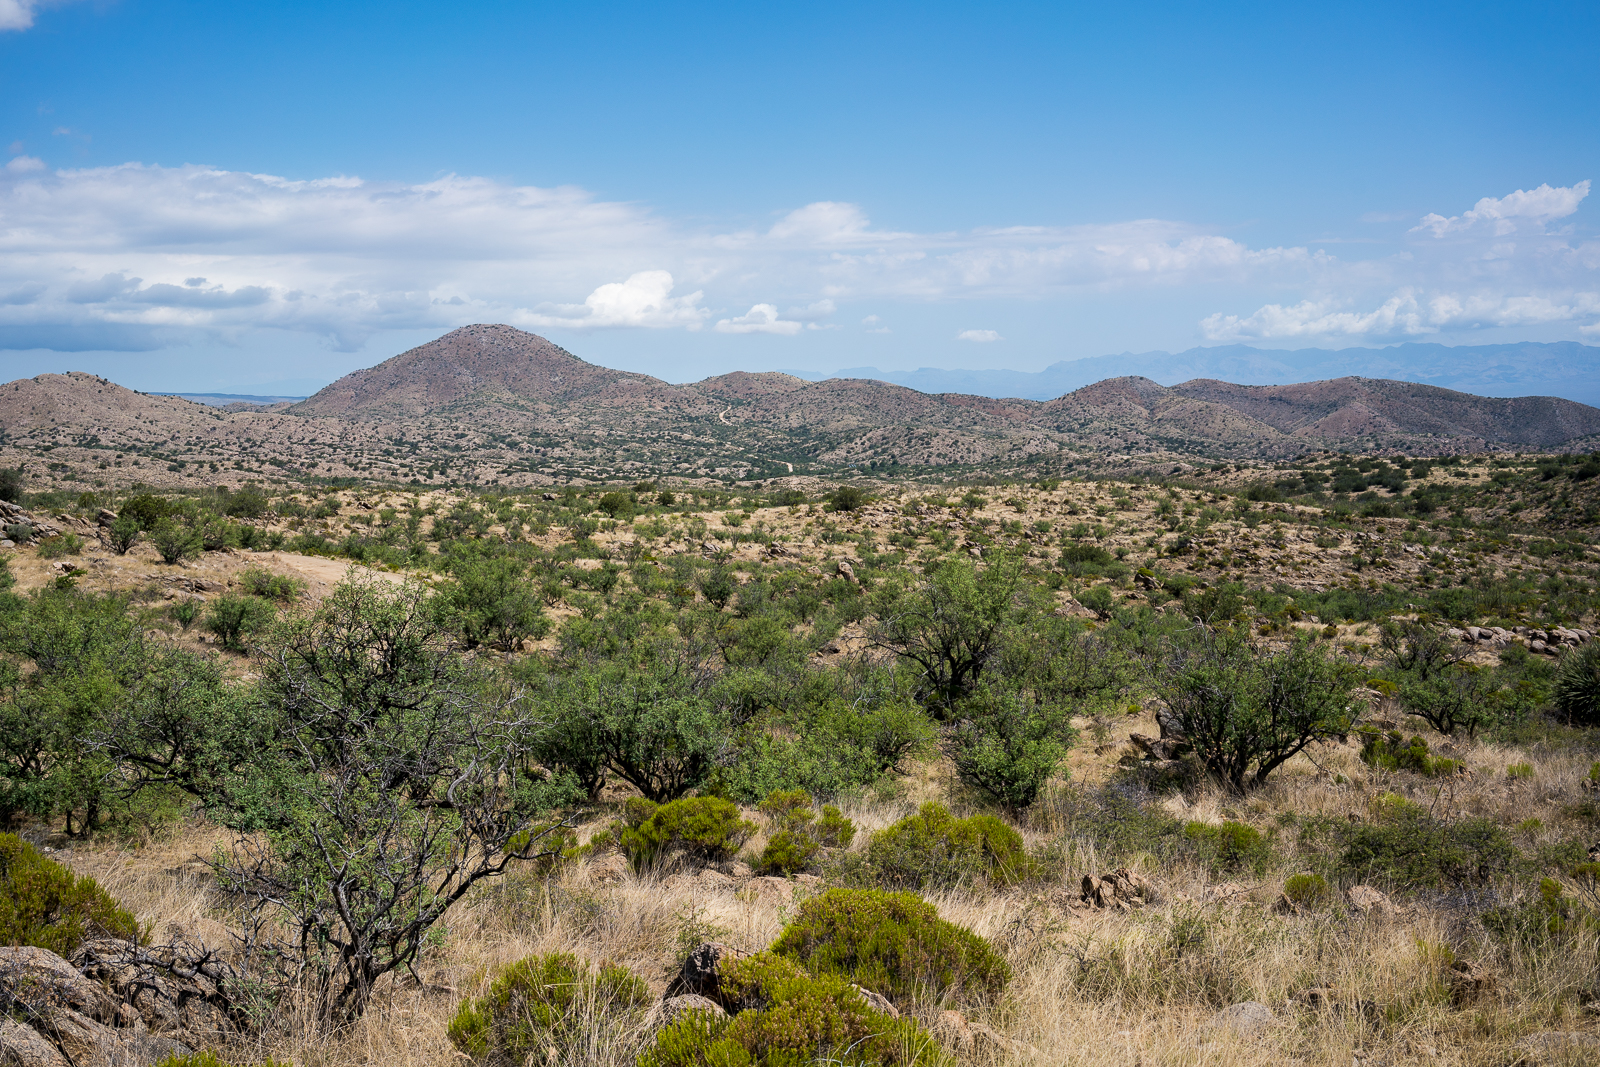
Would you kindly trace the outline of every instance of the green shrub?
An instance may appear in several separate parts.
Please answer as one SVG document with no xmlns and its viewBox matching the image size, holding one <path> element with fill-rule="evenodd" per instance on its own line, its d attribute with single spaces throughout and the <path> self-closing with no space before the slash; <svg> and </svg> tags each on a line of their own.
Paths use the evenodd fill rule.
<svg viewBox="0 0 1600 1067">
<path fill-rule="evenodd" d="M 1066 704 L 1035 701 L 1025 694 L 1010 691 L 982 682 L 971 697 L 961 703 L 957 725 L 946 735 L 944 747 L 961 780 L 1013 812 L 1030 806 L 1066 756 L 1075 735 Z"/>
<path fill-rule="evenodd" d="M 170 615 L 180 626 L 185 633 L 199 616 L 201 604 L 199 600 L 191 598 L 182 598 L 173 602 L 168 609 Z"/>
<path fill-rule="evenodd" d="M 1229 872 L 1249 870 L 1259 873 L 1272 861 L 1271 843 L 1255 828 L 1240 822 L 1224 821 L 1219 827 L 1200 822 L 1191 822 L 1184 829 L 1184 836 L 1197 847 L 1207 864 Z"/>
<path fill-rule="evenodd" d="M 206 628 L 216 635 L 225 649 L 237 652 L 244 652 L 246 639 L 266 627 L 275 614 L 271 604 L 257 597 L 245 595 L 228 594 L 220 597 L 212 604 L 205 621 Z"/>
<path fill-rule="evenodd" d="M 866 852 L 867 861 L 879 879 L 891 885 L 914 889 L 926 886 L 951 885 L 980 878 L 1002 885 L 1023 880 L 1033 874 L 1034 864 L 1026 855 L 1020 834 L 993 815 L 977 815 L 958 820 L 938 802 L 927 802 L 914 814 L 873 835 Z"/>
<path fill-rule="evenodd" d="M 1555 688 L 1556 706 L 1571 725 L 1591 726 L 1600 725 L 1600 642 L 1592 642 L 1562 656 L 1557 669 Z"/>
<path fill-rule="evenodd" d="M 985 940 L 964 927 L 942 920 L 933 906 L 910 893 L 834 888 L 802 903 L 795 916 L 771 949 L 774 954 L 793 960 L 814 974 L 840 976 L 901 1003 L 917 999 L 933 1002 L 990 1003 L 999 999 L 1011 977 L 1010 968 Z"/>
<path fill-rule="evenodd" d="M 651 1000 L 644 982 L 623 967 L 603 964 L 595 974 L 587 964 L 571 954 L 556 953 L 526 957 L 499 972 L 484 997 L 464 999 L 446 1030 L 450 1041 L 471 1059 L 516 1064 L 546 1060 L 566 1062 L 568 1049 L 583 1040 L 586 1029 L 607 1028 L 626 1016 L 636 1013 Z"/>
<path fill-rule="evenodd" d="M 109 546 L 117 555 L 126 555 L 141 538 L 143 531 L 137 521 L 128 515 L 118 517 L 111 525 L 106 534 Z"/>
<path fill-rule="evenodd" d="M 143 939 L 134 916 L 115 901 L 92 878 L 75 876 L 69 869 L 49 859 L 13 834 L 0 833 L 0 944 L 39 947 L 68 957 L 83 941 L 96 938 Z"/>
<path fill-rule="evenodd" d="M 807 1064 L 832 1064 L 865 1067 L 933 1067 L 950 1063 L 948 1055 L 909 1017 L 896 1019 L 873 1010 L 845 978 L 812 975 L 784 959 L 765 953 L 735 962 L 720 979 L 724 997 L 740 1009 L 731 1019 L 713 1017 L 709 1012 L 691 1011 L 659 1031 L 637 1061 L 639 1067 L 797 1067 Z"/>
<path fill-rule="evenodd" d="M 697 861 L 714 862 L 731 858 L 756 830 L 755 824 L 742 818 L 738 806 L 719 797 L 702 796 L 678 799 L 650 809 L 647 816 L 621 828 L 618 841 L 637 868 L 647 867 L 659 861 L 672 848 L 681 848 Z M 635 797 L 628 805 L 635 818 L 650 802 Z"/>
<path fill-rule="evenodd" d="M 176 564 L 183 560 L 201 555 L 203 543 L 197 532 L 181 521 L 169 517 L 161 519 L 150 533 L 150 539 L 164 563 Z"/>
<path fill-rule="evenodd" d="M 1369 765 L 1390 770 L 1407 770 L 1430 777 L 1443 777 L 1461 772 L 1464 766 L 1460 761 L 1431 755 L 1425 741 L 1416 735 L 1407 742 L 1399 731 L 1382 732 L 1372 729 L 1363 729 L 1358 732 L 1363 742 L 1360 758 Z"/>
<path fill-rule="evenodd" d="M 272 1059 L 244 1064 L 237 1064 L 220 1058 L 214 1051 L 207 1050 L 193 1053 L 168 1056 L 156 1062 L 153 1067 L 293 1067 L 291 1062 Z"/>
<path fill-rule="evenodd" d="M 238 582 L 247 594 L 269 600 L 274 600 L 288 603 L 298 600 L 304 591 L 305 583 L 289 576 L 274 574 L 260 567 L 250 567 L 239 574 Z"/>
<path fill-rule="evenodd" d="M 1531 763 L 1524 762 L 1508 765 L 1507 772 L 1508 777 L 1515 780 L 1525 780 L 1534 778 L 1534 769 Z"/>
<path fill-rule="evenodd" d="M 1301 907 L 1313 907 L 1324 903 L 1331 898 L 1331 889 L 1325 878 L 1316 873 L 1305 873 L 1289 877 L 1285 882 L 1283 892 L 1285 897 L 1292 903 Z"/>
<path fill-rule="evenodd" d="M 1376 805 L 1377 822 L 1370 824 L 1338 823 L 1337 830 L 1343 846 L 1338 865 L 1352 876 L 1408 888 L 1421 888 L 1484 882 L 1509 870 L 1518 854 L 1506 831 L 1489 818 L 1475 817 L 1452 822 L 1436 819 L 1420 805 L 1388 793 Z"/>
<path fill-rule="evenodd" d="M 118 511 L 118 518 L 133 520 L 140 532 L 147 532 L 155 529 L 160 520 L 176 513 L 178 509 L 166 499 L 149 494 L 139 494 L 125 501 Z"/>
<path fill-rule="evenodd" d="M 85 542 L 81 536 L 73 533 L 69 533 L 47 539 L 40 545 L 38 554 L 41 558 L 54 559 L 69 555 L 77 555 L 82 551 Z"/>
<path fill-rule="evenodd" d="M 789 875 L 808 869 L 824 847 L 846 848 L 854 838 L 855 826 L 836 806 L 825 805 L 820 820 L 813 809 L 813 798 L 803 790 L 775 790 L 759 804 L 760 811 L 771 820 L 774 829 L 757 865 L 765 873 Z"/>
</svg>

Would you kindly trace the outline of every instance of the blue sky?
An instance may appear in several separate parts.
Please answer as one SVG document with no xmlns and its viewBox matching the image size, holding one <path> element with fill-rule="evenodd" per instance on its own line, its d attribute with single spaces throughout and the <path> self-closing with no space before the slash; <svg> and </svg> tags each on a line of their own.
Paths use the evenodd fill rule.
<svg viewBox="0 0 1600 1067">
<path fill-rule="evenodd" d="M 506 321 L 543 334 L 594 361 L 685 381 L 732 369 L 944 366 L 1037 369 L 1062 358 L 1240 342 L 1269 347 L 1380 345 L 1404 341 L 1600 340 L 1600 231 L 1589 183 L 1600 169 L 1600 8 L 1595 5 L 901 5 L 253 4 L 0 0 L 0 306 L 0 376 L 88 368 L 138 388 L 307 389 L 469 321 Z"/>
</svg>

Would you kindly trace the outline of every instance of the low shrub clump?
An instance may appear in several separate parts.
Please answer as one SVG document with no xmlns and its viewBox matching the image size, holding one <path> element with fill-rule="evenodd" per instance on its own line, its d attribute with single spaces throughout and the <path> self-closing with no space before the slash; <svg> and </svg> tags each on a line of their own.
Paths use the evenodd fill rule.
<svg viewBox="0 0 1600 1067">
<path fill-rule="evenodd" d="M 223 1060 L 214 1051 L 207 1050 L 198 1052 L 168 1056 L 156 1062 L 153 1067 L 293 1067 L 288 1062 L 271 1059 L 244 1064 Z"/>
<path fill-rule="evenodd" d="M 136 919 L 91 878 L 75 876 L 69 869 L 47 858 L 14 834 L 0 834 L 0 944 L 39 947 L 67 957 L 86 940 L 100 938 L 143 939 Z"/>
<path fill-rule="evenodd" d="M 770 951 L 800 964 L 814 974 L 841 976 L 896 1001 L 920 1000 L 987 1003 L 998 1000 L 1011 976 L 1010 968 L 984 939 L 966 928 L 939 918 L 935 908 L 911 893 L 834 888 L 804 902 Z"/>
<path fill-rule="evenodd" d="M 597 972 L 571 954 L 554 953 L 527 957 L 505 968 L 494 980 L 485 996 L 464 1000 L 446 1031 L 450 1041 L 464 1054 L 477 1062 L 515 1064 L 537 1061 L 566 1062 L 568 1051 L 598 1031 L 607 1031 L 641 1013 L 651 998 L 644 983 L 626 968 L 603 964 Z"/>
<path fill-rule="evenodd" d="M 1490 818 L 1474 817 L 1451 821 L 1436 818 L 1425 807 L 1393 794 L 1385 794 L 1374 804 L 1375 822 L 1356 824 L 1331 819 L 1308 823 L 1303 831 L 1302 848 L 1335 854 L 1334 867 L 1353 877 L 1404 889 L 1433 888 L 1483 883 L 1510 870 L 1518 854 L 1508 833 Z"/>
<path fill-rule="evenodd" d="M 1014 884 L 1032 875 L 1035 866 L 1026 853 L 1019 833 L 994 816 L 982 814 L 958 820 L 941 803 L 927 802 L 918 812 L 873 835 L 865 855 L 875 877 L 888 884 L 909 889 L 951 885 L 983 879 L 998 885 Z"/>
<path fill-rule="evenodd" d="M 1285 882 L 1283 892 L 1285 898 L 1295 905 L 1301 907 L 1315 907 L 1325 903 L 1332 898 L 1332 888 L 1323 876 L 1313 873 L 1304 873 L 1289 877 Z"/>
<path fill-rule="evenodd" d="M 739 808 L 729 800 L 710 796 L 682 798 L 659 806 L 640 797 L 628 801 L 623 824 L 615 832 L 617 842 L 636 867 L 641 869 L 658 863 L 672 848 L 682 849 L 690 858 L 703 862 L 717 862 L 731 858 L 756 830 L 755 824 L 742 818 Z"/>
<path fill-rule="evenodd" d="M 1212 867 L 1230 872 L 1245 870 L 1260 872 L 1272 861 L 1271 843 L 1255 828 L 1240 822 L 1224 821 L 1219 827 L 1200 822 L 1191 822 L 1184 828 L 1184 835 L 1200 852 L 1202 860 Z"/>
<path fill-rule="evenodd" d="M 770 793 L 759 808 L 772 822 L 774 830 L 759 859 L 759 868 L 765 873 L 789 875 L 805 870 L 811 866 L 823 848 L 847 848 L 855 836 L 855 826 L 836 806 L 824 805 L 820 819 L 814 810 L 812 797 L 802 790 L 781 790 Z"/>
<path fill-rule="evenodd" d="M 261 598 L 289 603 L 298 600 L 304 591 L 304 583 L 292 577 L 274 574 L 260 567 L 253 567 L 245 570 L 238 577 L 239 584 L 247 594 Z"/>
<path fill-rule="evenodd" d="M 721 977 L 722 998 L 738 1012 L 730 1018 L 719 1018 L 706 1011 L 690 1011 L 660 1031 L 638 1059 L 638 1067 L 706 1067 L 710 1065 L 749 1067 L 795 1067 L 810 1063 L 850 1064 L 865 1067 L 932 1067 L 949 1063 L 949 1057 L 911 1018 L 896 1019 L 873 1009 L 845 977 L 812 974 L 784 958 L 765 953 L 737 961 Z"/>
<path fill-rule="evenodd" d="M 1368 765 L 1389 770 L 1407 770 L 1429 777 L 1442 777 L 1462 772 L 1463 764 L 1459 761 L 1430 754 L 1427 744 L 1422 738 L 1414 736 L 1407 741 L 1399 731 L 1380 732 L 1375 730 L 1361 730 L 1362 743 L 1360 758 Z"/>
</svg>

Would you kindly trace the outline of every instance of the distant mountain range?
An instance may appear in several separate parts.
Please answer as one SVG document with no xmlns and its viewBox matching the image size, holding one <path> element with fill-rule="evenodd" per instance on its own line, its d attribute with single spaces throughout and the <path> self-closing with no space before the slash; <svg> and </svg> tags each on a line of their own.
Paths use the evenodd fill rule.
<svg viewBox="0 0 1600 1067">
<path fill-rule="evenodd" d="M 1465 346 L 1409 343 L 1383 348 L 1264 350 L 1241 345 L 1196 348 L 1175 354 L 1164 352 L 1127 353 L 1056 362 L 1042 371 L 920 369 L 915 371 L 882 371 L 869 367 L 843 369 L 828 375 L 797 371 L 789 372 L 812 381 L 832 377 L 876 379 L 931 393 L 955 392 L 991 397 L 1048 400 L 1109 377 L 1142 376 L 1168 386 L 1202 377 L 1255 385 L 1295 384 L 1351 376 L 1409 381 L 1491 397 L 1546 395 L 1600 405 L 1600 348 L 1574 342 L 1526 343 Z"/>
<path fill-rule="evenodd" d="M 346 376 L 299 403 L 205 405 L 179 397 L 138 393 L 88 374 L 44 375 L 0 385 L 0 467 L 17 465 L 63 486 L 101 481 L 188 485 L 197 477 L 234 479 L 271 473 L 416 482 L 518 485 L 666 477 L 731 481 L 892 470 L 1093 471 L 1130 463 L 1172 474 L 1200 462 L 1289 459 L 1322 449 L 1399 451 L 1414 455 L 1489 451 L 1589 450 L 1600 438 L 1600 408 L 1555 397 L 1490 398 L 1413 382 L 1350 376 L 1300 384 L 1244 385 L 1202 377 L 1167 386 L 1138 374 L 1108 378 L 1049 399 L 997 399 L 970 393 L 929 393 L 864 377 L 810 382 L 784 373 L 731 373 L 684 385 L 588 363 L 545 339 L 504 325 L 473 325 Z"/>
</svg>

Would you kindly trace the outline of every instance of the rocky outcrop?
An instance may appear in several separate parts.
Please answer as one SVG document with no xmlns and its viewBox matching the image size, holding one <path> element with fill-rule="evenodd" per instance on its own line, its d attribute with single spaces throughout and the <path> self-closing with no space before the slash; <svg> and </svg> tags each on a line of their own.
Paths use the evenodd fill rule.
<svg viewBox="0 0 1600 1067">
<path fill-rule="evenodd" d="M 1093 907 L 1129 910 L 1153 902 L 1155 895 L 1153 887 L 1143 877 L 1127 868 L 1119 868 L 1100 876 L 1084 874 L 1081 885 L 1081 901 Z"/>
<path fill-rule="evenodd" d="M 0 947 L 0 1063 L 34 1067 L 145 1067 L 167 1057 L 184 1054 L 233 1036 L 243 1030 L 243 1019 L 230 1002 L 226 986 L 236 978 L 232 969 L 209 952 L 173 947 L 149 949 L 123 942 L 99 941 L 82 946 L 69 961 L 54 953 L 31 946 Z"/>
</svg>

